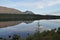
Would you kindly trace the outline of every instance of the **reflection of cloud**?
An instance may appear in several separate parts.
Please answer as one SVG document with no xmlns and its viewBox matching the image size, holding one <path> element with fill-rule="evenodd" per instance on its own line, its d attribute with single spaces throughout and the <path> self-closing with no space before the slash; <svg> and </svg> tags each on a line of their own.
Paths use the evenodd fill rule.
<svg viewBox="0 0 60 40">
<path fill-rule="evenodd" d="M 14 26 L 14 27 L 7 27 L 7 28 L 2 28 L 6 30 L 10 30 L 10 31 L 35 31 L 35 28 L 29 26 L 29 27 L 27 26 L 26 28 L 24 24 L 24 27 L 23 26 L 18 27 L 18 26 Z M 24 28 L 25 27 L 25 28 Z"/>
</svg>

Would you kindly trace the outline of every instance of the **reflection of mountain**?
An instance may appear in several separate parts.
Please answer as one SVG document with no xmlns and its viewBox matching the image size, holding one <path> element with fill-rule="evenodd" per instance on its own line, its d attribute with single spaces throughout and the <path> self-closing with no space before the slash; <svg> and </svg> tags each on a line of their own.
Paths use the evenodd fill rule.
<svg viewBox="0 0 60 40">
<path fill-rule="evenodd" d="M 23 21 L 27 24 L 34 22 L 32 21 Z"/>
<path fill-rule="evenodd" d="M 0 28 L 8 27 L 9 26 L 13 26 L 21 23 L 24 22 L 27 24 L 30 23 L 34 22 L 32 21 L 7 21 L 3 22 L 0 22 Z"/>
<path fill-rule="evenodd" d="M 1 28 L 5 27 L 10 26 L 16 25 L 22 22 L 20 21 L 8 21 L 6 22 L 0 22 L 0 28 Z"/>
</svg>

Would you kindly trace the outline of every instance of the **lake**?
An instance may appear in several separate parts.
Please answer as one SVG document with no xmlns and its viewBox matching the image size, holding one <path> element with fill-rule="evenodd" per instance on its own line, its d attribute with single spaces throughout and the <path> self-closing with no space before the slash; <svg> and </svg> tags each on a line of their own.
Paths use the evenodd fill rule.
<svg viewBox="0 0 60 40">
<path fill-rule="evenodd" d="M 8 37 L 10 35 L 16 34 L 20 35 L 21 33 L 22 36 L 26 36 L 27 34 L 28 33 L 33 34 L 38 28 L 38 22 L 40 27 L 39 28 L 41 32 L 45 30 L 49 30 L 54 29 L 60 27 L 60 19 L 55 19 L 53 20 L 41 20 L 29 21 L 10 21 L 4 22 L 0 22 L 0 37 Z"/>
</svg>

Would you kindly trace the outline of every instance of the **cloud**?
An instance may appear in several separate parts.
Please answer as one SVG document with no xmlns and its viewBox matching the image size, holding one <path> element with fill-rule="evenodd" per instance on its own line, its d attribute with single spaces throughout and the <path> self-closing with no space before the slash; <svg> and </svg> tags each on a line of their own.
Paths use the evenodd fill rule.
<svg viewBox="0 0 60 40">
<path fill-rule="evenodd" d="M 43 8 L 56 5 L 59 4 L 60 4 L 60 0 L 44 0 L 42 1 L 36 2 L 36 7 L 39 8 Z"/>
<path fill-rule="evenodd" d="M 1 3 L 0 4 L 2 6 L 15 7 L 21 7 L 30 8 L 34 8 L 39 9 L 47 7 L 52 6 L 59 4 L 60 4 L 60 0 L 32 0 L 34 1 L 30 0 L 25 0 L 21 1 L 17 0 L 18 1 L 6 0 L 0 0 Z"/>
<path fill-rule="evenodd" d="M 55 11 L 57 12 L 51 12 L 48 14 L 47 12 L 48 15 L 56 15 L 60 16 L 60 11 Z M 51 14 L 51 13 L 52 13 L 53 14 Z"/>
</svg>

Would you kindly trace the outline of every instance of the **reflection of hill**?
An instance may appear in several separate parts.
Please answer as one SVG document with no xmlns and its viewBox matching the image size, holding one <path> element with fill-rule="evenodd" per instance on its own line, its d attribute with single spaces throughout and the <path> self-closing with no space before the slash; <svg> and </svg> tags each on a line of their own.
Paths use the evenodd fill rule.
<svg viewBox="0 0 60 40">
<path fill-rule="evenodd" d="M 8 27 L 9 26 L 13 26 L 21 23 L 24 22 L 27 24 L 30 23 L 32 23 L 32 21 L 7 21 L 3 22 L 0 22 L 0 28 Z"/>
<path fill-rule="evenodd" d="M 32 23 L 34 21 L 29 20 L 31 21 L 23 21 L 27 24 Z"/>
<path fill-rule="evenodd" d="M 16 25 L 22 22 L 20 21 L 8 21 L 6 22 L 0 22 L 0 28 L 1 28 L 5 27 L 10 26 Z"/>
</svg>

